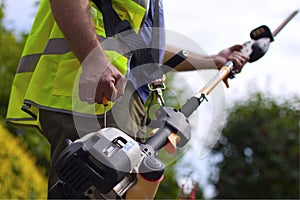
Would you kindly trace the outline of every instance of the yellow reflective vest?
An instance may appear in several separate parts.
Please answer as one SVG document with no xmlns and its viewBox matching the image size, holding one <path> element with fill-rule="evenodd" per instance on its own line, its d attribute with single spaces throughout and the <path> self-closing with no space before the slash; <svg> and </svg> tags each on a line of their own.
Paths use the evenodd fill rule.
<svg viewBox="0 0 300 200">
<path fill-rule="evenodd" d="M 39 108 L 42 108 L 66 113 L 93 114 L 100 114 L 104 111 L 103 105 L 98 104 L 90 105 L 79 100 L 77 88 L 78 88 L 78 79 L 81 72 L 80 63 L 72 50 L 69 46 L 53 17 L 51 13 L 49 0 L 42 0 L 20 60 L 12 87 L 7 116 L 7 121 L 15 124 L 39 126 Z M 137 30 L 142 27 L 148 1 L 144 0 L 112 0 L 114 8 L 121 18 L 128 20 L 133 28 Z M 116 67 L 121 73 L 126 74 L 128 63 L 128 59 L 115 49 L 107 49 L 105 52 L 108 58 Z M 97 35 L 102 38 L 105 38 L 105 32 L 101 13 L 94 4 L 90 1 L 91 13 Z"/>
</svg>

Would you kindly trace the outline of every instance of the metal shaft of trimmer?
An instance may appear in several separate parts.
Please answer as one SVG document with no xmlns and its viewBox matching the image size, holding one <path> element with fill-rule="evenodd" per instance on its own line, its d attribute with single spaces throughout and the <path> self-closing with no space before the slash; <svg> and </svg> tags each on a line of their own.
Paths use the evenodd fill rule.
<svg viewBox="0 0 300 200">
<path fill-rule="evenodd" d="M 281 31 L 292 18 L 297 14 L 299 10 L 298 9 L 294 11 L 287 17 L 288 18 L 284 21 L 283 21 L 281 25 L 274 30 L 272 34 L 274 38 L 280 31 Z"/>
<path fill-rule="evenodd" d="M 103 97 L 104 114 L 104 120 L 103 123 L 105 129 L 107 125 L 107 113 L 108 99 L 104 96 Z"/>
</svg>

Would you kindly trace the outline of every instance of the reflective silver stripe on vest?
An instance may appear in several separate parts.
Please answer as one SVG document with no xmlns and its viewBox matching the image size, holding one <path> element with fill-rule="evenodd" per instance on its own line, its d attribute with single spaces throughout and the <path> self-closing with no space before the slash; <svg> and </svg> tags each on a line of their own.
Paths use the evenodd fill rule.
<svg viewBox="0 0 300 200">
<path fill-rule="evenodd" d="M 52 54 L 64 54 L 69 52 L 72 51 L 72 50 L 67 41 L 63 38 L 54 38 L 49 40 L 47 45 L 45 49 L 44 50 L 43 55 Z"/>
<path fill-rule="evenodd" d="M 20 61 L 18 66 L 17 73 L 29 72 L 33 72 L 39 61 L 42 55 L 59 55 L 67 53 L 72 51 L 72 49 L 68 43 L 64 38 L 55 38 L 49 40 L 43 53 L 39 54 L 34 54 L 23 56 Z M 114 38 L 105 38 L 101 36 L 98 36 L 99 40 L 102 41 L 101 46 L 106 50 L 115 51 L 122 55 L 127 56 L 128 50 L 128 48 L 122 43 L 116 39 Z"/>
<path fill-rule="evenodd" d="M 18 65 L 17 72 L 17 73 L 28 72 L 33 72 L 42 54 L 33 54 L 31 55 L 27 55 L 21 58 L 21 59 Z"/>
</svg>

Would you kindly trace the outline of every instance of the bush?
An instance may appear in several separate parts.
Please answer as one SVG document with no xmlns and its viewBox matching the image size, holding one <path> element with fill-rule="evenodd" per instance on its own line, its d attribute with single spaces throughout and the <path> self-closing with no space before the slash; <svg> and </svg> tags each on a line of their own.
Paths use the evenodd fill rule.
<svg viewBox="0 0 300 200">
<path fill-rule="evenodd" d="M 1 162 L 0 169 L 0 199 L 46 199 L 47 195 L 47 181 L 45 175 L 44 169 L 40 169 L 35 166 L 35 161 L 31 155 L 24 150 L 24 144 L 21 143 L 19 138 L 12 136 L 0 123 L 0 158 Z"/>
</svg>

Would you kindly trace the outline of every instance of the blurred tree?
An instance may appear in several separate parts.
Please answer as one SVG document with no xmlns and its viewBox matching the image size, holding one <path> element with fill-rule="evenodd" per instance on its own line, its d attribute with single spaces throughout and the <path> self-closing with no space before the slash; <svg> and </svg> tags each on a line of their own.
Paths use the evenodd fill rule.
<svg viewBox="0 0 300 200">
<path fill-rule="evenodd" d="M 10 90 L 12 83 L 18 64 L 26 38 L 26 36 L 22 35 L 21 39 L 17 39 L 12 31 L 6 29 L 3 24 L 4 12 L 3 14 L 4 5 L 2 2 L 0 5 L 0 81 L 0 89 L 1 87 L 0 96 L 0 114 L 3 118 L 6 114 L 7 106 L 10 93 Z"/>
<path fill-rule="evenodd" d="M 164 178 L 160 185 L 157 193 L 155 198 L 158 199 L 177 199 L 179 195 L 180 191 L 180 187 L 178 185 L 176 180 L 175 175 L 174 163 L 166 168 L 166 170 L 164 174 Z"/>
<path fill-rule="evenodd" d="M 177 183 L 175 173 L 177 172 L 175 171 L 176 159 L 175 161 L 168 165 L 166 167 L 163 180 L 160 184 L 159 188 L 155 197 L 155 199 L 177 199 L 179 195 L 180 191 L 180 188 Z M 165 91 L 164 89 L 164 94 L 165 102 L 167 106 L 173 106 L 178 107 L 179 105 L 178 101 L 176 100 L 176 96 L 168 89 L 168 85 L 172 84 L 174 78 L 170 75 L 166 80 L 167 89 Z M 148 115 L 149 119 L 154 120 L 156 119 L 155 115 L 157 111 L 160 107 L 156 99 L 156 95 L 152 94 L 152 95 L 148 100 L 145 105 L 147 112 L 148 110 Z M 161 150 L 159 154 L 159 159 L 160 159 L 165 162 L 169 163 L 170 160 L 167 158 L 171 156 L 163 150 Z M 151 131 L 150 127 L 148 131 Z M 182 91 L 179 92 L 182 93 Z"/>
<path fill-rule="evenodd" d="M 219 172 L 212 181 L 216 188 L 217 192 L 216 198 L 226 199 L 237 198 L 262 198 L 269 199 L 273 198 L 280 199 L 295 198 L 299 199 L 299 131 L 300 101 L 298 97 L 280 104 L 272 100 L 264 97 L 260 94 L 256 94 L 248 101 L 243 103 L 239 102 L 230 113 L 226 126 L 222 132 L 222 136 L 219 142 L 212 152 L 213 155 L 221 158 L 217 166 Z"/>
<path fill-rule="evenodd" d="M 0 124 L 3 123 L 7 110 L 9 96 L 12 83 L 24 45 L 26 41 L 27 37 L 26 33 L 21 34 L 21 37 L 16 37 L 14 34 L 14 30 L 7 30 L 4 25 L 3 22 L 4 15 L 3 10 L 4 6 L 4 2 L 0 2 L 0 74 L 0 80 L 1 78 L 0 87 Z M 27 128 L 5 125 L 5 127 L 9 129 L 9 131 L 15 135 L 20 137 L 26 144 L 27 149 L 31 151 L 32 154 L 36 156 L 36 160 L 37 164 L 47 167 L 49 164 L 49 145 L 45 138 L 39 134 L 37 130 L 32 128 Z M 167 167 L 164 180 L 161 185 L 157 194 L 158 199 L 164 198 L 169 199 L 177 199 L 180 193 L 180 189 L 175 178 L 175 173 L 174 164 Z M 179 103 L 177 99 L 183 91 L 176 91 L 176 95 L 170 90 L 165 91 L 166 101 L 166 105 L 172 106 L 179 107 Z M 38 5 L 40 1 L 36 0 L 36 5 Z M 168 80 L 172 80 L 172 78 L 168 78 Z M 200 193 L 201 197 L 203 195 Z"/>
<path fill-rule="evenodd" d="M 35 164 L 35 160 L 30 153 L 26 152 L 24 143 L 20 141 L 20 138 L 12 136 L 8 131 L 3 128 L 0 123 L 0 158 L 1 162 L 0 169 L 0 199 L 45 199 L 47 195 L 47 181 L 44 175 L 44 169 L 38 168 Z"/>
<path fill-rule="evenodd" d="M 185 176 L 185 181 L 181 186 L 180 194 L 179 196 L 179 200 L 188 200 L 203 199 L 203 195 L 202 190 L 204 189 L 200 187 L 195 178 L 192 177 L 192 171 L 186 178 Z"/>
<path fill-rule="evenodd" d="M 0 81 L 0 122 L 4 124 L 3 122 L 6 116 L 7 109 L 10 92 L 14 76 L 16 72 L 18 64 L 25 42 L 27 38 L 27 34 L 23 33 L 17 38 L 14 34 L 14 30 L 7 30 L 3 23 L 4 15 L 4 2 L 0 2 Z M 21 137 L 24 142 L 27 143 L 28 149 L 36 156 L 36 160 L 39 165 L 45 166 L 45 167 L 49 165 L 49 145 L 47 141 L 40 135 L 36 129 L 30 128 L 17 127 L 5 125 L 6 128 L 8 128 L 10 132 Z"/>
<path fill-rule="evenodd" d="M 157 193 L 155 199 L 190 199 L 190 197 L 195 196 L 195 198 L 199 199 L 203 198 L 203 194 L 200 187 L 197 187 L 197 190 L 189 191 L 191 192 L 183 196 L 182 189 L 183 185 L 179 185 L 176 178 L 176 171 L 175 167 L 178 162 L 184 153 L 185 149 L 181 148 L 178 148 L 176 153 L 171 155 L 163 149 L 159 151 L 158 157 L 167 164 L 164 175 L 164 178 L 160 185 Z M 167 75 L 165 83 L 166 85 L 166 89 L 163 94 L 165 101 L 165 105 L 173 107 L 177 109 L 181 107 L 182 103 L 186 103 L 186 87 L 180 88 L 175 87 L 178 83 L 176 79 L 176 74 L 171 73 Z M 155 99 L 152 99 L 151 96 L 146 104 L 146 108 L 149 109 L 148 105 L 152 104 L 153 109 L 150 107 L 149 117 L 152 119 L 156 119 L 155 114 L 157 110 L 160 107 Z M 184 76 L 184 73 L 181 75 Z"/>
</svg>

